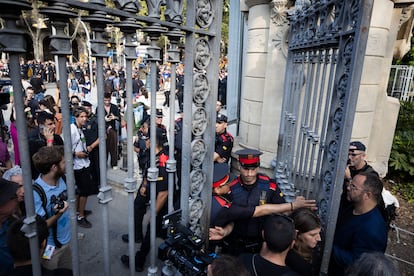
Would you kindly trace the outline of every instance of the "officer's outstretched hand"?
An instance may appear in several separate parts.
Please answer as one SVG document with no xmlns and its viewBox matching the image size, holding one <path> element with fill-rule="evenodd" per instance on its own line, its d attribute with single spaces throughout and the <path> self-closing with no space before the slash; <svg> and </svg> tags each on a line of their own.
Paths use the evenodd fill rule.
<svg viewBox="0 0 414 276">
<path fill-rule="evenodd" d="M 225 232 L 224 228 L 217 226 L 213 227 L 215 228 L 209 228 L 209 240 L 220 240 L 224 238 L 225 236 Z"/>
<path fill-rule="evenodd" d="M 293 202 L 292 201 L 293 210 L 295 210 L 299 208 L 306 207 L 304 208 L 309 208 L 313 210 L 315 210 L 317 209 L 316 202 L 315 200 L 307 200 L 302 196 L 297 196 Z"/>
<path fill-rule="evenodd" d="M 232 231 L 234 227 L 234 223 L 232 222 L 223 227 L 216 226 L 213 228 L 209 228 L 209 239 L 212 240 L 220 240 L 224 238 L 229 235 Z"/>
</svg>

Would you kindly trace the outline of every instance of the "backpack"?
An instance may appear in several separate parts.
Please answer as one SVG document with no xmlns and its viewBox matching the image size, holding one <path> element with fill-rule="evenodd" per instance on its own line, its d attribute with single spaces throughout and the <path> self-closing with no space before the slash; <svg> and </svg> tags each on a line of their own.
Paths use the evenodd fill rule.
<svg viewBox="0 0 414 276">
<path fill-rule="evenodd" d="M 104 82 L 104 92 L 107 93 L 111 93 L 115 91 L 115 88 L 113 79 L 106 79 Z"/>
<path fill-rule="evenodd" d="M 42 203 L 42 208 L 44 209 L 46 218 L 45 219 L 49 218 L 48 217 L 47 208 L 46 210 L 47 204 L 47 199 L 46 194 L 44 190 L 39 184 L 35 182 L 33 185 L 33 191 L 37 192 L 41 199 Z M 52 228 L 53 238 L 55 245 L 57 248 L 61 248 L 62 246 L 62 244 L 58 241 L 57 236 L 57 222 L 53 224 Z"/>
</svg>

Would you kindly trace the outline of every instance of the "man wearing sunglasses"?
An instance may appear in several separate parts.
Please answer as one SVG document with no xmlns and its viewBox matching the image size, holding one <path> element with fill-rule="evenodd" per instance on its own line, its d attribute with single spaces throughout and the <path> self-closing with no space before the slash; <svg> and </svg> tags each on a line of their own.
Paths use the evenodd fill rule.
<svg viewBox="0 0 414 276">
<path fill-rule="evenodd" d="M 366 147 L 361 141 L 357 141 L 350 142 L 347 165 L 345 169 L 344 181 L 343 190 L 341 197 L 340 206 L 340 212 L 352 204 L 347 200 L 347 185 L 352 179 L 356 175 L 363 172 L 374 172 L 376 173 L 374 169 L 367 163 L 366 158 Z"/>
</svg>

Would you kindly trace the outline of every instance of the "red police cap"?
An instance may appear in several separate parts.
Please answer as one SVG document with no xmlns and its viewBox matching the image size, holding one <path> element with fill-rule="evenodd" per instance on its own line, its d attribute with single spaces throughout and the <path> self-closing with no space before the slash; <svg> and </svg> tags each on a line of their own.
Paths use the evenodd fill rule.
<svg viewBox="0 0 414 276">
<path fill-rule="evenodd" d="M 239 155 L 239 161 L 241 166 L 246 167 L 256 167 L 260 166 L 260 155 L 263 154 L 263 153 L 257 150 L 251 149 L 242 149 L 244 150 L 239 150 L 234 153 L 238 155 Z"/>
<path fill-rule="evenodd" d="M 229 167 L 227 163 L 216 163 L 214 164 L 213 181 L 213 188 L 219 187 L 220 186 L 228 182 L 229 178 Z"/>
</svg>

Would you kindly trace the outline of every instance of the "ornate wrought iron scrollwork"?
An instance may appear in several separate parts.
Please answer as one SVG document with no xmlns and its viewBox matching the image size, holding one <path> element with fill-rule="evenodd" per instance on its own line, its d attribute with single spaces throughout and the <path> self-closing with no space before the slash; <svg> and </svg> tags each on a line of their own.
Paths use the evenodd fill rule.
<svg viewBox="0 0 414 276">
<path fill-rule="evenodd" d="M 209 28 L 212 23 L 214 19 L 214 12 L 212 6 L 212 4 L 210 0 L 197 0 L 196 5 L 196 21 L 198 25 L 202 28 Z"/>
<path fill-rule="evenodd" d="M 202 73 L 196 73 L 194 76 L 194 84 L 193 97 L 193 101 L 198 105 L 204 104 L 210 94 L 210 88 L 206 74 Z"/>
<path fill-rule="evenodd" d="M 192 141 L 191 145 L 192 155 L 191 162 L 192 166 L 197 167 L 201 166 L 201 165 L 203 162 L 204 161 L 207 150 L 205 143 L 202 139 L 197 139 L 193 141 Z"/>
<path fill-rule="evenodd" d="M 206 177 L 205 173 L 201 170 L 199 169 L 195 169 L 197 170 L 193 170 L 190 174 L 190 180 L 191 196 L 194 197 L 198 195 L 202 190 L 206 181 Z"/>
<path fill-rule="evenodd" d="M 193 229 L 196 228 L 197 223 L 201 217 L 203 213 L 204 205 L 204 203 L 201 198 L 197 197 L 198 198 L 191 199 L 189 203 L 189 222 Z M 198 234 L 200 233 L 195 233 Z"/>
<path fill-rule="evenodd" d="M 195 49 L 194 53 L 195 57 L 194 62 L 196 67 L 199 69 L 203 70 L 207 68 L 210 63 L 211 57 L 211 51 L 209 41 L 205 38 L 198 38 L 195 43 Z"/>
<path fill-rule="evenodd" d="M 164 1 L 165 0 L 146 0 L 146 2 L 148 10 L 148 16 L 153 18 L 160 19 L 160 8 Z"/>
<path fill-rule="evenodd" d="M 199 136 L 203 135 L 207 127 L 208 118 L 206 110 L 203 108 L 197 108 L 193 113 L 192 133 L 193 133 L 194 136 Z"/>
<path fill-rule="evenodd" d="M 183 10 L 183 0 L 166 0 L 166 5 L 165 16 L 168 21 L 178 24 L 181 24 L 183 20 L 182 16 Z"/>
</svg>

